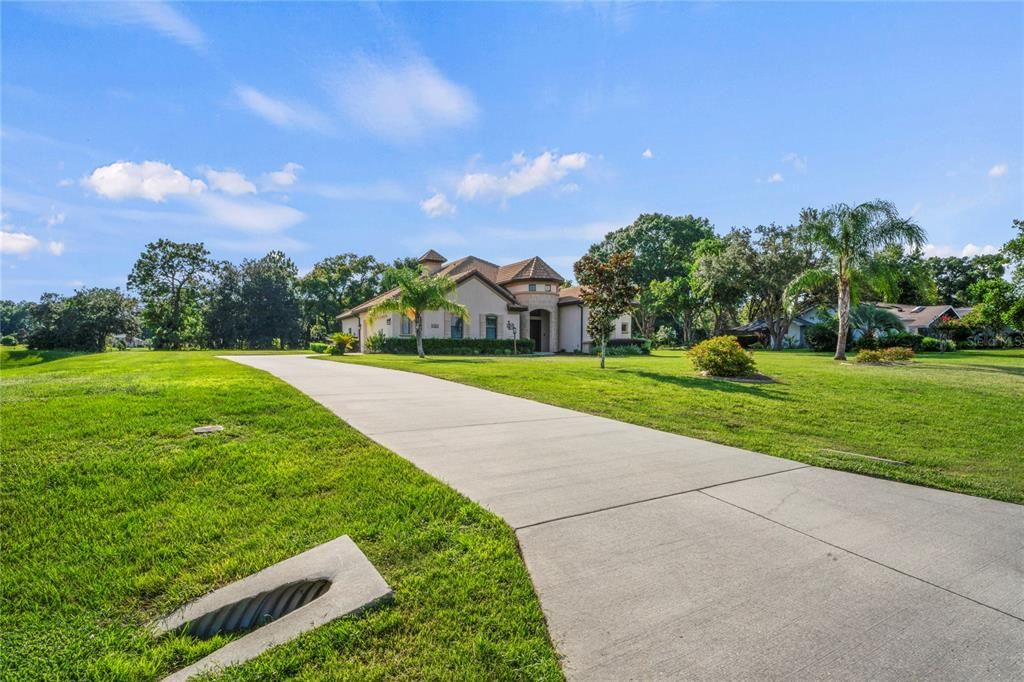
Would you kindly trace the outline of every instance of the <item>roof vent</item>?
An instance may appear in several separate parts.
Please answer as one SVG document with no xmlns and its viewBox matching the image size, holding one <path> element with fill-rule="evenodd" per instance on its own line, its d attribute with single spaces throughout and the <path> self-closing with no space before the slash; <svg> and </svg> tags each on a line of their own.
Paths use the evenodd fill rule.
<svg viewBox="0 0 1024 682">
<path fill-rule="evenodd" d="M 916 306 L 911 312 L 915 314 L 918 313 L 922 312 L 925 308 L 925 306 Z"/>
</svg>

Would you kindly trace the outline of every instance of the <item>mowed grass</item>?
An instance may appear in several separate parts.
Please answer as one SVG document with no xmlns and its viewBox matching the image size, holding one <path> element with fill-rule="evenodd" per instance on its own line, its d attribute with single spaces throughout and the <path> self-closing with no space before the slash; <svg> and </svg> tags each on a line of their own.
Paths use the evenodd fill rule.
<svg viewBox="0 0 1024 682">
<path fill-rule="evenodd" d="M 153 638 L 146 624 L 193 598 L 340 535 L 349 534 L 394 589 L 394 601 L 324 626 L 225 674 L 225 679 L 561 679 L 561 674 L 538 603 L 511 530 L 497 518 L 344 424 L 328 411 L 270 375 L 201 353 L 128 352 L 87 355 L 5 352 L 2 361 L 2 554 L 0 560 L 0 680 L 142 680 L 158 678 L 198 659 L 229 641 L 226 637 L 203 641 L 180 635 Z M 194 437 L 192 426 L 222 423 L 222 433 Z"/>
<path fill-rule="evenodd" d="M 434 357 L 423 360 L 410 356 L 386 355 L 348 356 L 330 359 L 422 373 L 653 428 L 823 466 L 1024 504 L 1024 351 L 976 351 L 925 355 L 908 365 L 876 366 L 834 362 L 830 355 L 795 352 L 756 352 L 758 370 L 776 379 L 778 384 L 757 385 L 715 381 L 698 376 L 683 352 L 655 352 L 651 357 L 612 357 L 603 371 L 594 357 L 472 358 Z M 867 459 L 864 455 L 901 461 L 905 467 Z"/>
</svg>

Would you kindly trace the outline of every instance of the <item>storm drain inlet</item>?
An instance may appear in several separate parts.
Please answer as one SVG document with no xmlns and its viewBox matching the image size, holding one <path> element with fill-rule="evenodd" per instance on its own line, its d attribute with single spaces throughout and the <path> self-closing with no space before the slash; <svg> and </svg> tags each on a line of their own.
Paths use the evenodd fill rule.
<svg viewBox="0 0 1024 682">
<path fill-rule="evenodd" d="M 165 681 L 182 681 L 250 660 L 264 651 L 338 618 L 361 610 L 391 596 L 391 590 L 380 574 L 348 536 L 342 536 L 212 592 L 186 605 L 153 625 L 154 632 L 158 635 L 174 632 L 205 639 L 220 634 L 247 632 L 244 636 L 227 644 L 196 663 L 168 676 Z"/>
<path fill-rule="evenodd" d="M 304 606 L 326 592 L 332 584 L 326 580 L 314 580 L 291 583 L 220 608 L 182 626 L 179 630 L 184 633 L 198 638 L 205 639 L 221 634 L 232 633 L 253 629 L 270 623 Z"/>
</svg>

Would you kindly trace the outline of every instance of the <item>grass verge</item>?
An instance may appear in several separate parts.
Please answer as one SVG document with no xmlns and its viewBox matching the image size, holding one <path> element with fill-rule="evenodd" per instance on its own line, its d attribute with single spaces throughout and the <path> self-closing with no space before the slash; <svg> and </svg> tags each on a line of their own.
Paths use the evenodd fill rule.
<svg viewBox="0 0 1024 682">
<path fill-rule="evenodd" d="M 225 679 L 562 679 L 541 611 L 511 530 L 499 519 L 339 421 L 334 415 L 272 376 L 202 353 L 130 352 L 83 355 L 18 352 L 1 357 L 3 474 L 0 491 L 3 551 L 0 560 L 0 676 L 4 680 L 68 679 L 123 680 L 155 679 L 196 660 L 227 642 L 227 636 L 201 641 L 178 635 L 155 639 L 147 633 L 147 622 L 202 594 L 337 536 L 350 534 L 396 592 L 394 601 L 361 615 L 336 621 L 225 673 Z M 222 433 L 194 437 L 189 429 L 209 422 L 226 426 Z"/>
<path fill-rule="evenodd" d="M 612 357 L 603 371 L 594 357 L 568 356 L 520 358 L 436 357 L 422 360 L 410 355 L 371 355 L 324 358 L 417 372 L 610 418 L 827 467 L 1024 504 L 1024 353 L 1017 351 L 976 351 L 923 355 L 907 366 L 875 366 L 836 362 L 827 355 L 804 352 L 757 352 L 757 370 L 775 379 L 777 383 L 757 385 L 711 380 L 697 375 L 683 352 L 665 351 L 646 357 Z M 872 460 L 869 456 L 899 461 L 905 465 Z"/>
</svg>

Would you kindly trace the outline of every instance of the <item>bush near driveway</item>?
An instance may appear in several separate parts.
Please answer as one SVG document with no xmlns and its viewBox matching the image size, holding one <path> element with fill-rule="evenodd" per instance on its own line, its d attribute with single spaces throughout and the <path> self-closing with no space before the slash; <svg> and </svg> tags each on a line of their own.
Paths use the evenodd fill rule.
<svg viewBox="0 0 1024 682">
<path fill-rule="evenodd" d="M 693 346 L 688 352 L 691 361 L 695 369 L 711 376 L 728 377 L 746 377 L 755 373 L 755 363 L 753 354 L 743 349 L 735 336 L 719 336 L 701 342 Z"/>
</svg>

